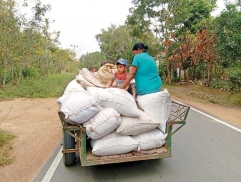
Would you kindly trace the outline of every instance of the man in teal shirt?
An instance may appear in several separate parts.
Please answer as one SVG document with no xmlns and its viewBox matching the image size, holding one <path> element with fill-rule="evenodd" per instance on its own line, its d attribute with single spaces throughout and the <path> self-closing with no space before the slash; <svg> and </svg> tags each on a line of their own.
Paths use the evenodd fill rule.
<svg viewBox="0 0 241 182">
<path fill-rule="evenodd" d="M 135 78 L 136 87 L 136 91 L 137 95 L 142 95 L 159 92 L 161 90 L 162 82 L 162 81 L 158 74 L 158 71 L 154 58 L 147 53 L 146 51 L 149 47 L 147 46 L 142 43 L 137 43 L 133 46 L 132 51 L 135 55 L 132 64 L 131 70 L 126 80 L 120 87 L 121 88 L 125 88 L 126 85 L 128 85 L 133 77 Z"/>
</svg>

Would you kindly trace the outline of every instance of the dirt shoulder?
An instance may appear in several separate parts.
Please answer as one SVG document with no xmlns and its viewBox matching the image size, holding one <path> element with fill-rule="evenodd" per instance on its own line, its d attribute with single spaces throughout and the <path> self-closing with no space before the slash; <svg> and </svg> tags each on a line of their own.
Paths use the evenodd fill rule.
<svg viewBox="0 0 241 182">
<path fill-rule="evenodd" d="M 46 161 L 56 147 L 61 137 L 61 131 L 62 127 L 57 114 L 58 106 L 55 99 L 15 99 L 10 101 L 6 101 L 0 102 L 0 128 L 11 132 L 18 137 L 14 138 L 11 156 L 16 157 L 13 163 L 7 166 L 0 167 L 0 171 L 1 181 L 10 182 L 14 181 L 23 182 L 31 181 L 40 169 L 42 165 L 44 165 Z"/>
<path fill-rule="evenodd" d="M 11 155 L 15 157 L 15 161 L 11 164 L 0 168 L 1 181 L 11 182 L 13 181 L 24 182 L 31 181 L 45 163 L 55 148 L 61 138 L 62 132 L 62 127 L 58 117 L 57 111 L 59 106 L 54 98 L 42 99 L 20 99 L 22 98 L 8 101 L 4 101 L 0 102 L 0 128 L 12 132 L 17 136 L 13 142 L 13 146 Z M 201 110 L 227 122 L 236 126 L 241 126 L 241 110 L 237 108 L 228 108 L 209 103 L 203 103 L 194 101 L 185 97 L 176 95 L 171 97 L 188 105 Z"/>
</svg>

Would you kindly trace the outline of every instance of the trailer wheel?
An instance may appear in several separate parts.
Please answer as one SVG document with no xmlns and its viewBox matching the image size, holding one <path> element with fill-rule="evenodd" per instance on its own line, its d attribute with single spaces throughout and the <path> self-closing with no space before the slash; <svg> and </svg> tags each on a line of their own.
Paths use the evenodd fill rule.
<svg viewBox="0 0 241 182">
<path fill-rule="evenodd" d="M 66 149 L 75 149 L 75 138 L 74 138 L 71 136 L 64 132 L 63 133 L 63 148 Z M 72 153 L 63 153 L 63 161 L 65 166 L 70 166 L 75 164 L 76 162 L 76 153 L 74 152 Z M 71 133 L 75 134 L 76 133 L 72 131 Z"/>
</svg>

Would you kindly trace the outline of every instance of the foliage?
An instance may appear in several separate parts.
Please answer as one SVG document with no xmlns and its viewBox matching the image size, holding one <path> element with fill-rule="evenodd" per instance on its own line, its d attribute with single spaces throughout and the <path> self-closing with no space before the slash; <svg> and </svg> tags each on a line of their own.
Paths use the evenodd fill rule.
<svg viewBox="0 0 241 182">
<path fill-rule="evenodd" d="M 101 66 L 101 61 L 102 63 L 105 59 L 106 60 L 105 56 L 99 52 L 95 52 L 91 53 L 88 53 L 81 56 L 79 60 L 81 63 L 81 67 L 86 68 L 91 71 L 93 69 L 97 69 L 97 71 L 100 66 Z"/>
<path fill-rule="evenodd" d="M 111 25 L 107 30 L 101 29 L 102 33 L 95 36 L 100 46 L 101 52 L 106 58 L 108 62 L 114 63 L 120 58 L 126 58 L 124 59 L 130 60 L 132 55 L 131 51 L 131 47 L 134 43 L 135 42 L 133 38 L 131 37 L 129 29 L 127 26 L 122 26 L 116 27 L 115 25 Z"/>
<path fill-rule="evenodd" d="M 197 67 L 205 65 L 206 69 L 208 72 L 208 80 L 210 83 L 212 76 L 212 69 L 213 65 L 217 59 L 216 50 L 216 46 L 215 35 L 211 32 L 205 29 L 201 30 L 203 31 L 198 31 L 195 36 L 191 35 L 185 37 L 182 41 L 181 45 L 172 51 L 172 53 L 169 57 L 168 59 L 173 67 L 176 68 L 180 68 L 184 70 L 184 79 L 188 81 L 189 77 L 186 71 L 188 69 L 192 69 L 192 79 L 196 79 L 196 69 Z M 166 46 L 170 46 L 174 44 L 171 40 Z"/>
<path fill-rule="evenodd" d="M 38 79 L 23 79 L 20 86 L 7 85 L 4 89 L 0 89 L 0 98 L 16 98 L 20 97 L 29 98 L 41 98 L 58 97 L 62 95 L 66 86 L 71 80 L 75 79 L 75 75 L 79 74 L 78 73 L 77 71 L 76 74 L 60 74 L 56 75 L 44 76 Z"/>
<path fill-rule="evenodd" d="M 229 78 L 230 82 L 229 82 L 231 90 L 235 90 L 233 89 L 240 91 L 241 91 L 241 63 L 240 61 L 238 65 L 237 63 L 238 66 L 237 67 L 229 68 Z"/>
<path fill-rule="evenodd" d="M 183 24 L 184 24 L 182 31 L 184 34 L 186 30 L 192 34 L 194 34 L 199 30 L 203 30 L 201 29 L 206 28 L 205 24 L 206 20 L 211 19 L 211 17 L 210 13 L 212 12 L 216 5 L 216 0 L 211 1 L 209 0 L 191 0 L 193 1 L 189 1 L 188 4 L 190 14 L 188 18 L 184 20 Z"/>
<path fill-rule="evenodd" d="M 134 44 L 138 42 L 142 42 L 146 45 L 148 45 L 148 52 L 153 56 L 157 55 L 159 51 L 161 46 L 159 45 L 157 40 L 151 32 L 147 32 L 144 37 L 134 37 L 131 35 L 131 31 L 132 27 L 130 26 L 125 25 L 117 27 L 115 25 L 111 25 L 107 30 L 102 29 L 102 33 L 97 35 L 96 38 L 100 46 L 101 52 L 106 58 L 108 62 L 115 63 L 119 58 L 123 58 L 126 59 L 131 65 L 131 60 L 133 59 L 132 48 Z"/>
<path fill-rule="evenodd" d="M 235 67 L 237 63 L 238 59 L 239 61 L 241 57 L 241 48 L 240 44 L 241 40 L 241 28 L 240 30 L 241 23 L 240 19 L 241 19 L 240 5 L 234 5 L 228 4 L 230 5 L 226 5 L 226 10 L 223 11 L 220 16 L 215 19 L 215 32 L 217 36 L 218 51 L 219 59 L 220 57 L 219 63 L 225 68 L 231 67 Z"/>
<path fill-rule="evenodd" d="M 33 16 L 28 21 L 26 15 L 21 15 L 18 11 L 15 1 L 11 0 L 3 1 L 5 0 L 0 0 L 0 54 L 0 87 L 4 88 L 7 84 L 20 85 L 22 79 L 27 78 L 39 78 L 44 75 L 49 75 L 52 73 L 60 73 L 73 71 L 77 64 L 76 63 L 73 52 L 69 50 L 63 50 L 58 47 L 58 42 L 59 32 L 49 32 L 49 20 L 45 18 L 45 13 L 50 11 L 50 6 L 42 4 L 39 0 L 33 1 L 36 3 L 32 8 Z M 25 0 L 25 6 L 29 6 L 28 5 Z"/>
<path fill-rule="evenodd" d="M 134 7 L 130 9 L 130 14 L 127 19 L 127 24 L 132 25 L 134 28 L 132 34 L 136 36 L 142 36 L 144 32 L 151 31 L 155 33 L 157 38 L 159 38 L 159 44 L 162 44 L 163 46 L 159 52 L 165 55 L 166 59 L 166 68 L 168 75 L 168 80 L 171 84 L 171 64 L 168 59 L 172 52 L 177 52 L 180 47 L 176 45 L 180 45 L 184 42 L 183 46 L 188 44 L 184 43 L 190 38 L 185 38 L 187 34 L 195 34 L 200 26 L 204 26 L 206 19 L 210 19 L 210 14 L 212 10 L 215 6 L 216 0 L 211 1 L 205 0 L 191 0 L 193 1 L 185 0 L 179 0 L 181 1 L 171 0 L 168 1 L 164 0 L 157 1 L 143 0 L 133 0 Z M 182 62 L 190 62 L 190 56 L 188 56 L 188 53 L 183 53 L 187 55 L 182 58 Z M 179 59 L 179 65 L 181 60 Z M 175 47 L 177 48 L 175 51 Z"/>
</svg>

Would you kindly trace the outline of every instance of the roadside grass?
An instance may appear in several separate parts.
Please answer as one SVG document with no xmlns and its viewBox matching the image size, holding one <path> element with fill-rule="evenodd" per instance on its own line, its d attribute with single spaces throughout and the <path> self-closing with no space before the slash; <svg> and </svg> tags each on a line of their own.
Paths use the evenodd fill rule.
<svg viewBox="0 0 241 182">
<path fill-rule="evenodd" d="M 9 100 L 16 98 L 55 98 L 59 97 L 63 94 L 64 90 L 69 82 L 75 78 L 75 74 L 61 74 L 59 75 L 53 75 L 44 77 L 38 80 L 34 79 L 27 79 L 22 81 L 20 86 L 19 87 L 12 85 L 7 85 L 4 89 L 0 89 L 0 101 Z M 2 166 L 10 164 L 14 161 L 14 157 L 10 156 L 10 155 L 12 148 L 12 140 L 15 136 L 8 132 L 4 131 L 0 129 L 0 166 Z"/>
<path fill-rule="evenodd" d="M 203 86 L 194 84 L 182 86 L 180 85 L 164 84 L 164 87 L 167 88 L 171 95 L 186 97 L 193 100 L 200 102 L 207 102 L 216 104 L 227 107 L 236 107 L 241 108 L 241 92 L 232 92 L 224 91 L 217 89 Z"/>
<path fill-rule="evenodd" d="M 13 162 L 14 161 L 14 157 L 12 157 L 8 154 L 11 152 L 12 148 L 12 141 L 15 137 L 14 135 L 9 132 L 4 131 L 0 129 L 0 166 L 4 166 L 9 164 Z"/>
<path fill-rule="evenodd" d="M 23 79 L 19 87 L 12 85 L 6 85 L 4 89 L 0 89 L 0 96 L 1 100 L 16 98 L 50 98 L 57 97 L 61 96 L 65 88 L 69 82 L 75 78 L 75 74 L 57 74 L 59 75 L 55 75 L 47 76 L 43 77 L 38 80 L 34 79 Z"/>
</svg>

